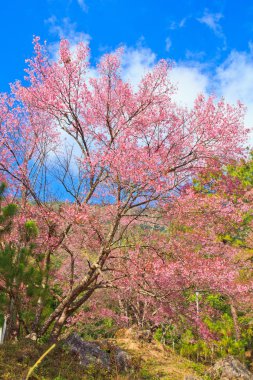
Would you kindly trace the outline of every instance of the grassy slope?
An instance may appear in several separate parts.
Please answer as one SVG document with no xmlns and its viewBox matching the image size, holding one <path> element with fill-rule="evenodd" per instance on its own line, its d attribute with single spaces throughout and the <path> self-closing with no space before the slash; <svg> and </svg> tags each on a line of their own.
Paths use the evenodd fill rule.
<svg viewBox="0 0 253 380">
<path fill-rule="evenodd" d="M 125 376 L 115 374 L 101 373 L 95 368 L 91 368 L 85 373 L 83 368 L 78 363 L 77 357 L 64 349 L 60 345 L 45 358 L 31 380 L 100 380 L 120 379 L 137 380 L 154 380 L 158 379 L 169 380 L 184 380 L 187 375 L 193 374 L 197 377 L 197 372 L 201 372 L 204 368 L 194 363 L 179 356 L 157 343 L 148 343 L 142 342 L 129 336 L 122 336 L 110 341 L 123 348 L 131 354 L 136 367 L 136 372 Z M 33 342 L 25 340 L 17 344 L 6 344 L 0 347 L 0 380 L 24 380 L 30 366 L 34 364 L 47 347 L 38 345 Z"/>
<path fill-rule="evenodd" d="M 147 343 L 133 338 L 131 335 L 127 337 L 128 333 L 121 337 L 119 336 L 115 341 L 116 344 L 130 353 L 133 358 L 138 362 L 139 361 L 141 366 L 140 371 L 141 378 L 153 380 L 159 379 L 168 380 L 184 380 L 188 374 L 188 376 L 193 375 L 197 379 L 199 374 L 203 373 L 205 369 L 202 365 L 192 362 L 176 354 L 171 350 L 156 342 Z"/>
</svg>

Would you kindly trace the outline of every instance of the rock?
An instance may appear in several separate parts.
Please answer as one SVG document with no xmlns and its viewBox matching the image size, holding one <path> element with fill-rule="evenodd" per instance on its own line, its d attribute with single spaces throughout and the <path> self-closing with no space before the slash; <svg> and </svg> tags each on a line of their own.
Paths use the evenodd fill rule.
<svg viewBox="0 0 253 380">
<path fill-rule="evenodd" d="M 110 357 L 108 353 L 101 349 L 97 343 L 93 342 L 83 341 L 78 335 L 74 333 L 69 336 L 65 341 L 65 342 L 72 352 L 74 352 L 78 354 L 80 360 L 80 364 L 87 366 L 91 364 L 97 364 L 104 368 L 109 369 L 110 367 Z"/>
<path fill-rule="evenodd" d="M 116 367 L 119 372 L 125 372 L 131 370 L 132 366 L 131 362 L 131 358 L 128 353 L 123 350 L 122 349 L 107 342 L 91 342 L 82 340 L 78 335 L 79 334 L 73 333 L 63 342 L 68 346 L 71 351 L 77 353 L 79 358 L 80 363 L 86 367 L 92 364 L 100 367 L 109 371 Z"/>
<path fill-rule="evenodd" d="M 216 362 L 213 367 L 209 370 L 207 374 L 209 375 L 212 380 L 253 380 L 253 374 L 248 370 L 244 364 L 243 364 L 237 359 L 232 356 L 227 356 L 227 357 Z"/>
<path fill-rule="evenodd" d="M 118 347 L 114 347 L 116 348 L 113 350 L 114 359 L 116 364 L 119 371 L 120 372 L 126 372 L 130 371 L 132 367 L 131 358 L 128 353 Z"/>
</svg>

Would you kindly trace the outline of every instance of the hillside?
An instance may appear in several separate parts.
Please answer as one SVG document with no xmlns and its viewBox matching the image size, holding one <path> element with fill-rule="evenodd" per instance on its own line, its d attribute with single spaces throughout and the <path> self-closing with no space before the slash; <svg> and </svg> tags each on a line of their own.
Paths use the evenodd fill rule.
<svg viewBox="0 0 253 380">
<path fill-rule="evenodd" d="M 160 344 L 156 342 L 147 343 L 133 338 L 128 333 L 107 341 L 111 344 L 119 346 L 130 354 L 133 362 L 133 369 L 130 374 L 118 374 L 115 368 L 110 373 L 105 370 L 100 370 L 93 366 L 86 369 L 80 365 L 77 356 L 69 351 L 66 347 L 59 343 L 55 349 L 43 360 L 30 379 L 37 380 L 104 380 L 115 379 L 122 380 L 139 379 L 154 380 L 158 379 L 169 380 L 183 380 L 190 376 L 189 379 L 199 379 L 198 374 L 203 373 L 204 366 L 199 365 L 177 355 L 170 350 L 165 348 Z M 27 340 L 23 340 L 17 344 L 13 343 L 5 344 L 0 347 L 0 378 L 3 380 L 24 380 L 30 366 L 34 364 L 47 347 Z"/>
</svg>

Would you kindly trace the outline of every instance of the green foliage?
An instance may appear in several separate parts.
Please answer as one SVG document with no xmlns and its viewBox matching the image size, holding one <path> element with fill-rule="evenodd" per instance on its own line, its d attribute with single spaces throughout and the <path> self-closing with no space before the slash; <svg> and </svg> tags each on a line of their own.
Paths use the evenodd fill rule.
<svg viewBox="0 0 253 380">
<path fill-rule="evenodd" d="M 150 373 L 150 370 L 144 366 L 141 369 L 139 374 L 141 379 L 146 380 L 156 380 L 157 378 L 157 377 Z"/>
<path fill-rule="evenodd" d="M 244 358 L 245 349 L 248 343 L 243 338 L 237 341 L 234 335 L 234 324 L 232 318 L 228 313 L 223 313 L 219 319 L 213 320 L 209 317 L 205 317 L 205 322 L 211 332 L 215 333 L 218 338 L 217 340 L 212 342 L 214 346 L 213 350 L 216 352 L 217 356 L 223 357 L 229 354 Z"/>
<path fill-rule="evenodd" d="M 85 340 L 94 340 L 99 339 L 112 338 L 113 337 L 115 332 L 118 328 L 113 319 L 111 318 L 100 318 L 100 319 L 92 321 L 93 322 L 83 324 L 82 322 L 81 322 L 76 325 L 75 326 L 75 331 L 77 327 L 78 328 L 80 336 Z"/>
<path fill-rule="evenodd" d="M 221 321 L 214 322 L 206 318 L 205 322 L 209 326 L 210 331 L 217 334 L 217 339 L 213 339 L 207 340 L 197 336 L 191 329 L 188 329 L 182 333 L 176 347 L 177 350 L 181 355 L 186 357 L 191 360 L 199 362 L 210 363 L 221 357 L 227 356 L 228 354 L 236 356 L 243 360 L 245 359 L 245 352 L 247 345 L 247 341 L 243 338 L 237 342 L 232 332 L 233 328 L 231 320 L 227 315 L 223 315 Z"/>
<path fill-rule="evenodd" d="M 204 302 L 209 305 L 213 308 L 219 311 L 228 313 L 229 311 L 230 313 L 230 307 L 226 299 L 222 295 L 216 294 L 207 294 L 205 297 Z"/>
<path fill-rule="evenodd" d="M 29 241 L 37 237 L 39 232 L 36 222 L 32 220 L 27 220 L 24 225 L 24 229 L 26 237 L 26 240 Z"/>
<path fill-rule="evenodd" d="M 42 297 L 44 301 L 49 295 L 49 291 L 46 287 L 42 288 L 42 279 L 44 274 L 39 264 L 43 258 L 43 254 L 35 251 L 36 246 L 35 239 L 38 236 L 39 232 L 36 222 L 33 220 L 28 220 L 15 231 L 15 238 L 11 239 L 9 233 L 15 225 L 15 217 L 18 213 L 18 207 L 14 204 L 8 204 L 2 207 L 0 203 L 0 236 L 2 244 L 0 246 L 0 277 L 2 281 L 3 287 L 0 292 L 0 325 L 5 314 L 10 314 L 13 321 L 13 327 L 16 319 L 21 318 L 23 322 L 21 329 L 24 325 L 29 326 L 34 318 L 34 308 L 37 303 L 38 298 Z M 3 204 L 6 189 L 6 185 L 0 185 L 0 198 Z M 19 329 L 19 335 L 23 331 Z"/>
<path fill-rule="evenodd" d="M 251 187 L 252 189 L 253 183 L 253 151 L 251 151 L 248 160 L 241 160 L 240 164 L 232 165 L 228 165 L 227 170 L 228 174 L 235 178 L 239 179 L 240 183 L 245 187 Z"/>
<path fill-rule="evenodd" d="M 207 341 L 200 339 L 196 339 L 194 334 L 192 330 L 188 329 L 181 335 L 181 336 L 180 340 L 177 346 L 179 351 L 181 355 L 186 357 L 192 360 L 201 361 L 206 361 L 210 353 L 210 349 Z"/>
<path fill-rule="evenodd" d="M 215 311 L 213 315 L 207 314 L 201 316 L 203 322 L 206 326 L 210 334 L 210 338 L 206 339 L 202 338 L 196 327 L 187 327 L 186 321 L 181 323 L 160 326 L 154 333 L 154 338 L 159 341 L 167 345 L 181 355 L 199 363 L 212 363 L 219 358 L 229 355 L 234 355 L 244 362 L 246 359 L 245 352 L 252 349 L 253 341 L 253 329 L 252 316 L 244 313 L 239 314 L 238 318 L 238 322 L 241 332 L 241 336 L 239 340 L 236 339 L 234 322 L 231 313 L 231 307 L 228 301 L 225 297 L 218 294 L 205 294 L 198 300 L 202 302 L 202 307 L 210 307 Z M 195 294 L 188 297 L 190 302 L 195 302 Z"/>
<path fill-rule="evenodd" d="M 167 324 L 169 325 L 162 325 L 161 327 L 157 328 L 154 334 L 154 339 L 163 343 L 163 344 L 172 345 L 173 348 L 175 344 L 179 338 L 178 336 L 178 332 L 175 325 L 171 324 Z"/>
<path fill-rule="evenodd" d="M 10 231 L 12 226 L 12 220 L 17 213 L 18 212 L 18 208 L 16 204 L 11 204 L 13 203 L 8 204 L 3 207 L 2 208 L 2 203 L 5 197 L 5 194 L 7 187 L 5 183 L 1 183 L 0 186 L 0 238 Z"/>
</svg>

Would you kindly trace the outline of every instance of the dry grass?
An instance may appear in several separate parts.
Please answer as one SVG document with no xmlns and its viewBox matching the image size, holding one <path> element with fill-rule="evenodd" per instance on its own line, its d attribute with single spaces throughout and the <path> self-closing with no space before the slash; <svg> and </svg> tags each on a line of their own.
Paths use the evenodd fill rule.
<svg viewBox="0 0 253 380">
<path fill-rule="evenodd" d="M 121 330 L 115 339 L 110 340 L 109 342 L 119 346 L 129 352 L 133 360 L 135 371 L 124 376 L 119 374 L 115 371 L 110 375 L 98 371 L 97 368 L 91 368 L 87 371 L 78 363 L 78 359 L 75 355 L 65 350 L 60 343 L 44 360 L 29 380 L 159 380 L 185 380 L 187 376 L 194 375 L 194 379 L 198 377 L 196 370 L 201 373 L 201 366 L 181 357 L 157 342 L 146 343 L 136 338 L 131 330 Z M 0 346 L 0 380 L 24 380 L 28 372 L 30 366 L 34 365 L 43 352 L 48 348 L 46 345 L 40 345 L 27 340 L 17 343 L 10 343 Z"/>
<path fill-rule="evenodd" d="M 143 376 L 143 379 L 147 379 L 179 380 L 183 380 L 192 374 L 197 380 L 198 376 L 196 370 L 197 368 L 199 373 L 205 370 L 204 366 L 198 365 L 176 354 L 171 350 L 165 347 L 161 344 L 155 341 L 149 343 L 136 339 L 133 332 L 130 330 L 121 330 L 113 342 L 130 353 L 133 358 L 141 363 L 141 368 L 140 372 Z"/>
</svg>

